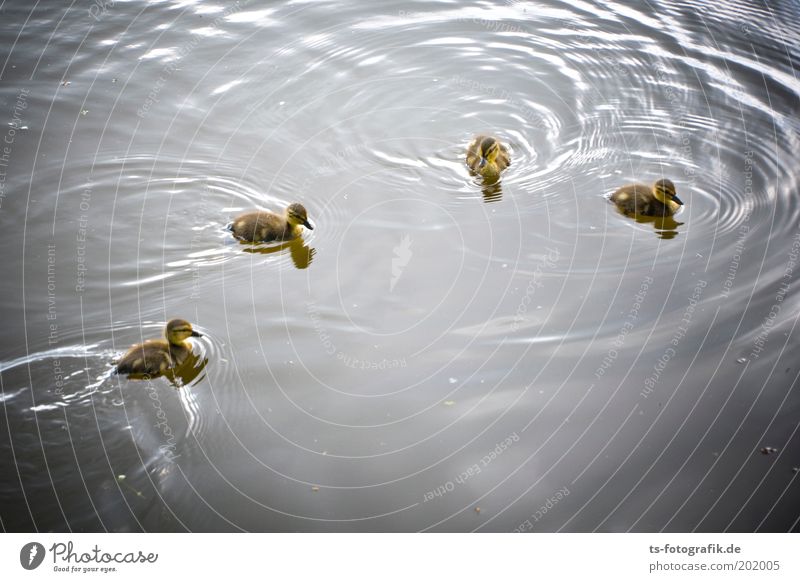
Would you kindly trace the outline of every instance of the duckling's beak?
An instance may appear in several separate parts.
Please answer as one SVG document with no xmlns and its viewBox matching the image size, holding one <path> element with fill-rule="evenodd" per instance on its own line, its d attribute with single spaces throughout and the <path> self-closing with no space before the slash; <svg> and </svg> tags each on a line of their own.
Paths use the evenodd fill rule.
<svg viewBox="0 0 800 582">
<path fill-rule="evenodd" d="M 309 220 L 306 220 L 301 224 L 310 230 L 312 230 L 315 228 L 307 221 Z"/>
<path fill-rule="evenodd" d="M 204 336 L 200 333 L 194 330 L 191 332 L 191 336 L 194 337 L 202 337 Z"/>
<path fill-rule="evenodd" d="M 673 195 L 672 198 L 672 200 L 680 205 L 681 205 L 685 204 L 675 195 Z"/>
<path fill-rule="evenodd" d="M 481 169 L 487 164 L 487 161 L 485 157 L 481 157 L 480 161 L 478 165 L 478 168 Z"/>
</svg>

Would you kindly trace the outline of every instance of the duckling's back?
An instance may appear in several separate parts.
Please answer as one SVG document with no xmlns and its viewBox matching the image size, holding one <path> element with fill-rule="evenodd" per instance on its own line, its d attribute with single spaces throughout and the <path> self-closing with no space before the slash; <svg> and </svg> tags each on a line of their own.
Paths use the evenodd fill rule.
<svg viewBox="0 0 800 582">
<path fill-rule="evenodd" d="M 266 242 L 291 239 L 293 235 L 292 229 L 285 218 L 268 211 L 251 211 L 238 216 L 228 227 L 236 238 L 248 242 Z"/>
<path fill-rule="evenodd" d="M 173 354 L 168 343 L 163 340 L 149 340 L 144 343 L 132 346 L 116 363 L 116 372 L 120 374 L 139 375 L 149 375 L 154 376 L 161 373 L 174 366 Z"/>
<path fill-rule="evenodd" d="M 620 210 L 626 214 L 644 216 L 670 216 L 673 214 L 672 209 L 669 208 L 656 198 L 650 186 L 643 184 L 631 184 L 620 188 L 612 194 L 610 199 L 617 207 Z"/>
</svg>

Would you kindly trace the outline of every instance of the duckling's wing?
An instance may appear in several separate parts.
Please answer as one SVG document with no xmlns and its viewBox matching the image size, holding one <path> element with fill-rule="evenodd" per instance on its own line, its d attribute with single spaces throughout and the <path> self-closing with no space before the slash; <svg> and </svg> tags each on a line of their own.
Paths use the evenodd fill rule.
<svg viewBox="0 0 800 582">
<path fill-rule="evenodd" d="M 473 139 L 468 146 L 468 155 L 480 155 L 480 145 L 487 136 L 483 135 L 477 135 Z"/>
<path fill-rule="evenodd" d="M 232 224 L 232 231 L 236 237 L 245 240 L 252 240 L 258 220 L 258 212 L 247 212 L 235 218 Z"/>
<path fill-rule="evenodd" d="M 484 138 L 484 136 L 476 136 L 473 140 L 468 146 L 466 160 L 467 165 L 473 170 L 477 170 L 478 164 L 480 160 L 480 144 Z"/>
<path fill-rule="evenodd" d="M 149 340 L 148 342 L 132 346 L 116 363 L 115 372 L 119 374 L 151 375 L 154 376 L 171 367 L 172 363 L 167 345 L 163 340 Z"/>
<path fill-rule="evenodd" d="M 267 221 L 268 213 L 257 211 L 251 211 L 238 216 L 233 220 L 231 230 L 236 238 L 249 242 L 256 242 L 260 240 L 259 237 L 260 231 Z"/>
<path fill-rule="evenodd" d="M 654 214 L 654 203 L 658 201 L 654 199 L 650 186 L 643 184 L 631 184 L 620 188 L 612 194 L 611 199 L 617 206 L 621 210 L 627 213 L 635 214 L 645 216 L 650 216 Z"/>
<path fill-rule="evenodd" d="M 650 193 L 650 187 L 644 184 L 632 184 L 621 187 L 612 194 L 611 198 L 612 202 L 618 200 L 635 199 L 642 201 L 652 196 Z"/>
<path fill-rule="evenodd" d="M 636 213 L 637 197 L 639 193 L 637 190 L 637 185 L 634 184 L 621 187 L 611 195 L 610 200 L 622 211 L 626 213 Z"/>
<path fill-rule="evenodd" d="M 285 217 L 272 213 L 262 213 L 259 217 L 258 223 L 257 240 L 261 242 L 269 242 L 285 240 L 292 238 L 292 230 Z"/>
<path fill-rule="evenodd" d="M 126 353 L 119 357 L 115 362 L 115 373 L 122 374 L 128 374 L 132 372 L 135 363 L 143 357 L 142 344 L 137 344 L 129 349 Z"/>
<path fill-rule="evenodd" d="M 496 160 L 499 168 L 502 170 L 510 166 L 511 162 L 507 147 L 501 143 L 500 146 L 500 152 Z"/>
</svg>

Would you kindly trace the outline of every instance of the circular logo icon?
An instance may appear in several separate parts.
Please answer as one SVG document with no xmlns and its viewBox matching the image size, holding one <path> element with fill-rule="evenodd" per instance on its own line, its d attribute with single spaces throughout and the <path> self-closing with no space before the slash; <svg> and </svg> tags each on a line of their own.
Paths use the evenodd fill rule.
<svg viewBox="0 0 800 582">
<path fill-rule="evenodd" d="M 40 566 L 45 557 L 45 549 L 43 545 L 37 542 L 30 542 L 23 546 L 20 552 L 20 562 L 23 568 L 27 570 L 33 570 Z"/>
</svg>

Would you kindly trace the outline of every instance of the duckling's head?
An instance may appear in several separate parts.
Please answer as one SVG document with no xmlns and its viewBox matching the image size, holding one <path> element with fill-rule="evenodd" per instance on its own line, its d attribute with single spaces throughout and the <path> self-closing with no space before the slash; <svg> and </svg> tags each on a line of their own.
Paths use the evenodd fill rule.
<svg viewBox="0 0 800 582">
<path fill-rule="evenodd" d="M 170 344 L 182 344 L 184 340 L 190 337 L 202 337 L 202 334 L 193 330 L 192 326 L 188 321 L 181 319 L 172 319 L 167 324 L 165 332 L 167 340 Z"/>
<path fill-rule="evenodd" d="M 677 196 L 675 186 L 669 179 L 661 179 L 654 184 L 653 190 L 656 198 L 667 206 L 671 201 L 679 205 L 683 205 L 683 203 Z"/>
<path fill-rule="evenodd" d="M 480 152 L 481 158 L 478 165 L 478 169 L 482 173 L 491 168 L 496 164 L 496 159 L 500 151 L 500 144 L 494 137 L 486 137 L 481 141 L 480 148 Z"/>
<path fill-rule="evenodd" d="M 291 203 L 286 210 L 286 217 L 288 222 L 294 227 L 302 225 L 311 230 L 313 230 L 313 226 L 308 221 L 307 212 L 303 205 L 298 203 Z"/>
</svg>

